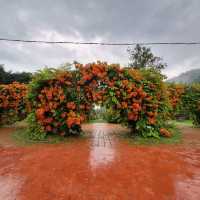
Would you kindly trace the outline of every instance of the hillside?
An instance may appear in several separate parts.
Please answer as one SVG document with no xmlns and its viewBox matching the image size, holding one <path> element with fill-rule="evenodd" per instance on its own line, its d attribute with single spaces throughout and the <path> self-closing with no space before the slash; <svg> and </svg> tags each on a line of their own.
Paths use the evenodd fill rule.
<svg viewBox="0 0 200 200">
<path fill-rule="evenodd" d="M 187 83 L 200 82 L 200 69 L 193 69 L 181 74 L 178 76 L 168 80 L 168 82 L 184 83 Z"/>
</svg>

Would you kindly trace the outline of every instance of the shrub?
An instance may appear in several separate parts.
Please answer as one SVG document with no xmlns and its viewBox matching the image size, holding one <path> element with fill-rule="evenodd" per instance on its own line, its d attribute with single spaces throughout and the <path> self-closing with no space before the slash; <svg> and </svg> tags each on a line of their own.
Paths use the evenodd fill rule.
<svg viewBox="0 0 200 200">
<path fill-rule="evenodd" d="M 179 106 L 182 95 L 185 93 L 185 85 L 181 84 L 177 84 L 171 83 L 173 84 L 168 84 L 168 93 L 171 105 L 173 109 L 173 110 L 177 110 L 178 105 Z"/>
<path fill-rule="evenodd" d="M 26 120 L 28 124 L 29 124 L 28 129 L 26 133 L 27 133 L 29 139 L 34 140 L 41 140 L 45 139 L 46 135 L 46 133 L 43 128 L 39 123 L 37 123 L 36 117 L 34 113 L 30 113 L 27 118 Z"/>
<path fill-rule="evenodd" d="M 38 123 L 47 134 L 52 133 L 56 134 L 63 135 L 79 134 L 81 130 L 80 125 L 84 118 L 84 112 L 87 108 L 87 105 L 84 101 L 84 99 L 80 89 L 77 84 L 77 78 L 78 74 L 74 71 L 64 70 L 58 70 L 45 68 L 45 69 L 35 74 L 32 81 L 29 86 L 29 93 L 28 97 L 31 105 L 32 111 L 36 119 L 36 123 Z"/>
<path fill-rule="evenodd" d="M 0 85 L 0 124 L 8 124 L 16 122 L 16 121 L 24 119 L 26 117 L 27 111 L 26 105 L 27 103 L 26 97 L 27 93 L 27 86 L 24 84 L 13 82 L 12 84 L 4 85 Z"/>
<path fill-rule="evenodd" d="M 155 70 L 151 69 L 138 70 L 126 68 L 122 68 L 118 65 L 117 65 L 98 62 L 85 65 L 76 63 L 76 70 L 62 69 L 63 70 L 47 69 L 47 68 L 37 73 L 33 79 L 29 86 L 29 99 L 35 119 L 35 123 L 39 125 L 46 134 L 55 134 L 64 135 L 79 134 L 81 131 L 81 123 L 87 119 L 94 104 L 98 104 L 103 105 L 118 112 L 120 122 L 131 128 L 133 132 L 146 137 L 150 136 L 159 137 L 160 131 L 167 117 L 168 107 L 167 95 L 165 93 L 165 85 L 163 82 L 163 76 Z"/>
<path fill-rule="evenodd" d="M 104 116 L 104 118 L 107 122 L 112 123 L 121 123 L 120 113 L 119 110 L 115 110 L 111 108 L 107 108 L 105 111 Z"/>
<path fill-rule="evenodd" d="M 193 121 L 194 125 L 200 126 L 200 84 L 194 84 L 186 86 L 184 95 L 182 96 L 181 100 L 184 111 L 189 113 Z"/>
</svg>

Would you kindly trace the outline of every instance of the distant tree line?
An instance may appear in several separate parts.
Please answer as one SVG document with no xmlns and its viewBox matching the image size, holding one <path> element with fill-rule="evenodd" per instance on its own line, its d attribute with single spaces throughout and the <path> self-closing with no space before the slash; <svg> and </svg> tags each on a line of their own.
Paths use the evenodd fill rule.
<svg viewBox="0 0 200 200">
<path fill-rule="evenodd" d="M 8 84 L 14 82 L 14 81 L 22 83 L 28 83 L 31 79 L 32 74 L 27 72 L 17 72 L 7 71 L 4 69 L 4 65 L 1 64 L 0 67 L 0 84 Z"/>
</svg>

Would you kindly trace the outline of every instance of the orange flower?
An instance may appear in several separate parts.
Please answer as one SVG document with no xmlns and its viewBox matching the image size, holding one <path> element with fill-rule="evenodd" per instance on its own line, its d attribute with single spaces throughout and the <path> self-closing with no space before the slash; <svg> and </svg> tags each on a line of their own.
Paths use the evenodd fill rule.
<svg viewBox="0 0 200 200">
<path fill-rule="evenodd" d="M 149 117 L 153 117 L 154 115 L 154 113 L 152 112 L 147 112 L 147 114 Z"/>
<path fill-rule="evenodd" d="M 154 125 L 156 123 L 156 119 L 153 117 L 149 117 L 148 119 L 148 123 L 152 125 Z"/>
<path fill-rule="evenodd" d="M 60 95 L 60 100 L 61 102 L 64 101 L 65 97 L 64 95 Z"/>
<path fill-rule="evenodd" d="M 66 121 L 66 123 L 69 129 L 70 128 L 71 128 L 74 122 L 74 118 L 70 118 L 70 116 Z"/>
<path fill-rule="evenodd" d="M 138 119 L 138 115 L 134 113 L 128 113 L 128 120 L 132 121 L 136 121 Z"/>
<path fill-rule="evenodd" d="M 90 75 L 86 74 L 83 76 L 83 79 L 86 81 L 91 80 L 92 77 Z"/>
<path fill-rule="evenodd" d="M 137 103 L 133 103 L 132 105 L 132 109 L 135 111 L 140 111 L 141 110 L 141 106 Z"/>
<path fill-rule="evenodd" d="M 129 82 L 128 80 L 122 80 L 123 87 L 124 86 L 128 86 Z"/>
<path fill-rule="evenodd" d="M 40 108 L 36 110 L 36 115 L 37 119 L 42 120 L 44 120 L 45 116 L 44 117 L 45 109 L 44 108 Z"/>
<path fill-rule="evenodd" d="M 169 131 L 164 128 L 160 128 L 160 135 L 164 136 L 165 137 L 171 137 L 172 135 Z"/>
<path fill-rule="evenodd" d="M 69 117 L 66 121 L 66 123 L 69 129 L 70 127 L 71 129 L 72 125 L 76 124 L 74 125 L 80 125 L 81 123 L 81 119 L 78 117 Z"/>
<path fill-rule="evenodd" d="M 122 102 L 121 105 L 122 108 L 124 109 L 128 107 L 128 106 L 127 102 Z"/>
<path fill-rule="evenodd" d="M 68 102 L 67 104 L 67 108 L 73 110 L 77 109 L 76 108 L 76 104 L 73 102 Z"/>
<path fill-rule="evenodd" d="M 92 71 L 93 74 L 99 76 L 101 73 L 100 67 L 99 69 L 97 66 L 93 66 Z"/>
</svg>

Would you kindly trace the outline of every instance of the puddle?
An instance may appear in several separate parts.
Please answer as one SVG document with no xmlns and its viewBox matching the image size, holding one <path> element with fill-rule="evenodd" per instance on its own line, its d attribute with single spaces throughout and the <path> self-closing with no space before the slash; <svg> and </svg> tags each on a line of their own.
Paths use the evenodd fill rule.
<svg viewBox="0 0 200 200">
<path fill-rule="evenodd" d="M 104 124 L 99 124 L 92 127 L 92 133 L 91 131 L 92 136 L 91 138 L 90 157 L 90 164 L 92 169 L 94 169 L 105 166 L 112 162 L 114 160 L 115 156 L 115 144 L 109 130 L 109 127 Z"/>
<path fill-rule="evenodd" d="M 23 181 L 22 180 L 22 179 L 18 177 L 8 176 L 0 176 L 0 200 L 17 200 L 17 194 L 19 193 L 20 189 L 21 186 Z"/>
</svg>

